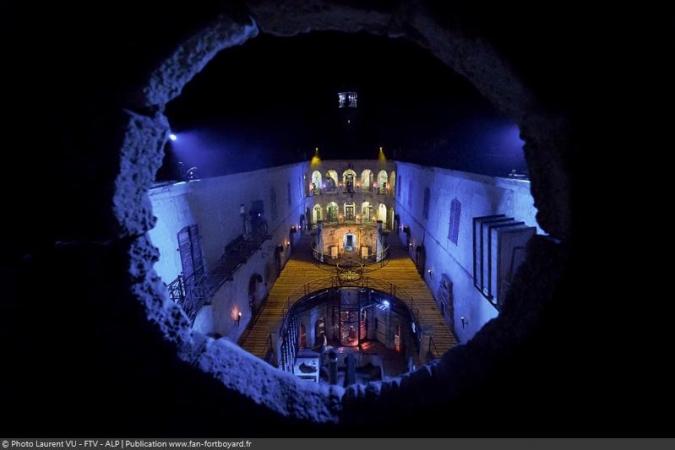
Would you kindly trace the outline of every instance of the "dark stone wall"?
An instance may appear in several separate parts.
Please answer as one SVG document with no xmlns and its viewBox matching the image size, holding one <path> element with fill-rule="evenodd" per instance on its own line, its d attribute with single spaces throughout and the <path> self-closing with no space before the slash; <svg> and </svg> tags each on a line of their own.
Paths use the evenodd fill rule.
<svg viewBox="0 0 675 450">
<path fill-rule="evenodd" d="M 588 172 L 582 156 L 599 149 L 593 114 L 607 107 L 593 93 L 603 67 L 595 57 L 602 15 L 572 6 L 560 7 L 557 14 L 513 5 L 496 10 L 483 2 L 389 2 L 265 1 L 207 2 L 174 9 L 163 2 L 117 2 L 107 5 L 3 3 L 2 41 L 13 67 L 7 71 L 7 110 L 13 114 L 7 138 L 8 218 L 4 220 L 2 274 L 6 287 L 2 301 L 3 407 L 9 412 L 2 427 L 17 434 L 80 434 L 262 435 L 331 434 L 346 431 L 356 434 L 431 434 L 616 433 L 669 430 L 668 416 L 653 412 L 649 403 L 672 396 L 660 370 L 647 377 L 653 364 L 645 346 L 638 347 L 632 328 L 608 303 L 621 294 L 592 262 L 610 263 L 611 238 L 598 236 L 597 219 L 589 217 Z M 381 393 L 350 391 L 337 409 L 341 425 L 320 425 L 283 417 L 231 390 L 177 356 L 195 343 L 181 334 L 182 318 L 170 308 L 155 317 L 162 326 L 150 325 L 147 314 L 163 302 L 149 269 L 154 252 L 141 236 L 154 223 L 140 188 L 147 186 L 159 164 L 163 106 L 226 40 L 237 41 L 233 28 L 287 35 L 314 29 L 362 30 L 410 37 L 475 83 L 478 90 L 520 124 L 541 226 L 563 243 L 536 239 L 498 321 L 491 322 L 468 345 L 446 355 L 441 362 L 402 381 L 400 386 L 383 384 Z M 177 71 L 170 61 L 189 64 Z M 639 291 L 623 287 L 623 294 L 636 295 Z M 429 402 L 431 387 L 439 394 Z"/>
</svg>

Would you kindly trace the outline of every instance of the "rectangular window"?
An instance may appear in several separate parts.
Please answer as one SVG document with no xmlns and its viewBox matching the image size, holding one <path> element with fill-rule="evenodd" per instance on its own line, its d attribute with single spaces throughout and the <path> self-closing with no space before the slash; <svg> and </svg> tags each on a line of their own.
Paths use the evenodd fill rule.
<svg viewBox="0 0 675 450">
<path fill-rule="evenodd" d="M 524 259 L 527 242 L 536 232 L 536 228 L 527 226 L 523 223 L 502 215 L 488 216 L 473 218 L 473 255 L 474 285 L 483 295 L 487 299 L 497 307 L 501 306 L 510 286 L 514 274 Z"/>
<path fill-rule="evenodd" d="M 424 192 L 423 203 L 423 215 L 424 219 L 428 219 L 429 217 L 430 192 L 429 188 L 425 188 Z"/>
<path fill-rule="evenodd" d="M 195 275 L 198 277 L 202 275 L 204 270 L 199 233 L 197 224 L 185 227 L 179 231 L 177 236 L 183 276 L 186 279 Z"/>
<path fill-rule="evenodd" d="M 449 224 L 448 239 L 456 245 L 458 244 L 458 238 L 460 221 L 461 211 L 461 202 L 456 198 L 452 200 L 450 209 Z"/>
<path fill-rule="evenodd" d="M 287 203 L 289 207 L 290 207 L 292 203 L 291 194 L 291 185 L 289 181 L 287 184 Z"/>
</svg>

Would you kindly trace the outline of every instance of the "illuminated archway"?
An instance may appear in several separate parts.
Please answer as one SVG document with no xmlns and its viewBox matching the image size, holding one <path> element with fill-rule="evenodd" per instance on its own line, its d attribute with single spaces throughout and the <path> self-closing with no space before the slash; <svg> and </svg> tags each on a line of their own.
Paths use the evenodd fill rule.
<svg viewBox="0 0 675 450">
<path fill-rule="evenodd" d="M 364 169 L 361 174 L 360 182 L 361 186 L 362 189 L 367 190 L 371 187 L 373 175 L 371 170 L 369 169 Z"/>
<path fill-rule="evenodd" d="M 315 192 L 321 189 L 322 187 L 322 178 L 321 174 L 318 170 L 314 170 L 311 177 L 310 191 Z"/>
<path fill-rule="evenodd" d="M 338 176 L 337 171 L 331 169 L 326 172 L 326 186 L 324 186 L 328 189 L 334 189 L 338 187 Z"/>
<path fill-rule="evenodd" d="M 366 201 L 361 204 L 361 214 L 362 220 L 365 224 L 371 220 L 371 211 L 372 207 L 368 201 Z"/>
<path fill-rule="evenodd" d="M 312 212 L 312 223 L 315 224 L 324 219 L 323 218 L 322 208 L 320 204 L 318 204 L 313 207 Z"/>
<path fill-rule="evenodd" d="M 357 179 L 357 175 L 355 171 L 351 169 L 348 169 L 343 172 L 342 181 L 345 186 L 346 186 L 348 182 L 350 182 L 354 185 Z"/>
<path fill-rule="evenodd" d="M 355 203 L 353 202 L 345 202 L 344 205 L 344 212 L 343 210 L 344 217 L 346 221 L 354 221 L 356 217 L 356 210 Z"/>
<path fill-rule="evenodd" d="M 339 210 L 339 208 L 336 202 L 331 202 L 327 205 L 326 210 L 326 219 L 324 219 L 328 222 L 337 222 L 338 218 Z"/>
<path fill-rule="evenodd" d="M 377 219 L 382 221 L 382 222 L 386 224 L 387 222 L 387 207 L 384 203 L 380 203 L 378 207 L 378 215 Z"/>
<path fill-rule="evenodd" d="M 386 171 L 381 169 L 378 173 L 377 180 L 377 184 L 378 192 L 383 193 L 386 191 L 388 182 L 388 176 Z"/>
</svg>

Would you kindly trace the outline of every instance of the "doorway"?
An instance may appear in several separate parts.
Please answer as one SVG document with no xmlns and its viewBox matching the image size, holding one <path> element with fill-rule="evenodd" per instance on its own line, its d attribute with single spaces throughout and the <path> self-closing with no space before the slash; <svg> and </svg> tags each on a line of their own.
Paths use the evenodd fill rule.
<svg viewBox="0 0 675 450">
<path fill-rule="evenodd" d="M 345 207 L 345 220 L 350 221 L 354 221 L 355 219 L 355 206 L 352 202 L 351 204 L 346 204 Z"/>
<path fill-rule="evenodd" d="M 344 244 L 344 250 L 347 252 L 351 252 L 355 249 L 356 245 L 356 240 L 355 235 L 351 233 L 347 233 L 346 235 L 345 233 Z"/>
<path fill-rule="evenodd" d="M 326 339 L 325 324 L 325 319 L 321 318 L 316 322 L 315 329 L 315 347 L 322 346 L 324 345 L 324 340 Z"/>
<path fill-rule="evenodd" d="M 256 273 L 250 277 L 249 282 L 248 290 L 249 304 L 252 315 L 255 315 L 258 305 L 261 296 L 258 288 L 259 284 L 263 282 L 263 279 L 261 275 Z"/>
<path fill-rule="evenodd" d="M 394 347 L 397 352 L 401 352 L 402 350 L 401 326 L 402 325 L 399 324 L 401 323 L 397 324 L 394 336 Z"/>
<path fill-rule="evenodd" d="M 425 264 L 426 260 L 426 254 L 425 250 L 424 245 L 421 244 L 416 247 L 415 254 L 415 263 L 418 271 L 421 276 L 424 277 Z"/>
</svg>

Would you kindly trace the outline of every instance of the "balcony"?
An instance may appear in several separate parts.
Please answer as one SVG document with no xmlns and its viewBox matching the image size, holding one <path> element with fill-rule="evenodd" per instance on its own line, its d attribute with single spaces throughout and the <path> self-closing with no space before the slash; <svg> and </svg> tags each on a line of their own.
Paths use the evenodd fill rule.
<svg viewBox="0 0 675 450">
<path fill-rule="evenodd" d="M 264 233 L 259 233 L 245 238 L 241 235 L 229 243 L 225 248 L 223 254 L 214 267 L 207 274 L 193 275 L 184 278 L 182 274 L 168 285 L 170 298 L 181 306 L 192 323 L 201 308 L 210 303 L 211 299 L 220 288 L 228 281 L 232 281 L 234 275 L 256 252 L 262 248 L 263 243 L 272 237 Z"/>
<path fill-rule="evenodd" d="M 345 217 L 341 215 L 336 217 L 329 216 L 322 220 L 323 226 L 346 225 L 370 225 L 375 226 L 379 220 L 375 217 L 363 218 L 359 215 L 352 217 Z M 319 225 L 314 222 L 311 226 L 312 229 L 314 229 Z"/>
<path fill-rule="evenodd" d="M 393 191 L 388 187 L 380 187 L 368 186 L 370 187 L 350 186 L 346 187 L 341 184 L 339 186 L 330 188 L 316 188 L 314 189 L 310 188 L 307 195 L 308 197 L 324 195 L 352 194 L 356 193 L 360 193 L 391 196 Z"/>
</svg>

